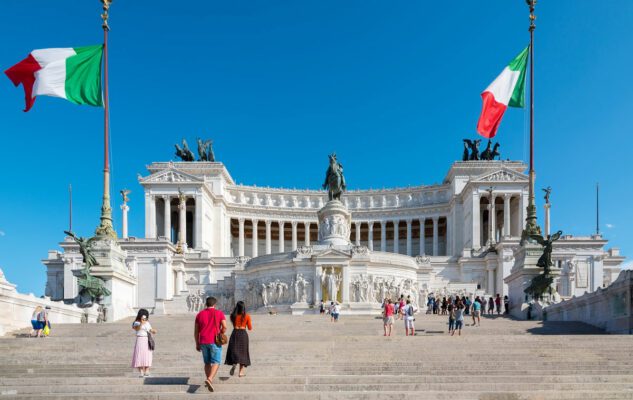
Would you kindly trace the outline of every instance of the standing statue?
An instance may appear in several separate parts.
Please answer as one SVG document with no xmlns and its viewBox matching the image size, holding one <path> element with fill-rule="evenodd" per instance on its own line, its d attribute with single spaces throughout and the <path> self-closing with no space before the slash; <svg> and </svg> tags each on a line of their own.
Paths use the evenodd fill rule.
<svg viewBox="0 0 633 400">
<path fill-rule="evenodd" d="M 187 161 L 185 162 L 194 161 L 195 159 L 193 153 L 191 152 L 185 139 L 183 139 L 182 142 L 182 148 L 177 144 L 175 144 L 176 150 L 176 156 L 181 158 L 182 161 Z"/>
<path fill-rule="evenodd" d="M 479 147 L 481 140 L 481 139 L 472 140 L 468 139 L 463 139 L 463 140 L 468 146 L 471 151 L 469 158 L 469 160 L 479 160 Z"/>
<path fill-rule="evenodd" d="M 346 184 L 343 172 L 343 166 L 337 161 L 336 154 L 334 153 L 329 156 L 329 166 L 326 173 L 325 183 L 321 186 L 328 191 L 328 200 L 341 200 L 341 195 L 346 189 Z"/>
<path fill-rule="evenodd" d="M 541 189 L 545 192 L 544 200 L 545 199 L 546 204 L 550 204 L 550 197 L 552 189 L 551 186 L 549 186 L 546 188 Z"/>
<path fill-rule="evenodd" d="M 213 141 L 211 140 L 207 140 L 203 141 L 199 138 L 197 138 L 198 149 L 199 161 L 205 161 L 214 162 L 215 160 L 214 154 L 212 149 L 212 145 Z"/>
<path fill-rule="evenodd" d="M 89 298 L 91 303 L 97 302 L 104 296 L 108 296 L 112 293 L 105 287 L 104 281 L 100 278 L 93 276 L 90 271 L 93 266 L 98 265 L 98 263 L 92 253 L 91 248 L 95 240 L 95 238 L 86 239 L 82 237 L 78 237 L 73 233 L 69 231 L 63 231 L 69 236 L 79 245 L 79 250 L 83 258 L 84 267 L 80 273 L 82 275 L 78 279 L 78 284 L 80 288 L 80 296 Z"/>
<path fill-rule="evenodd" d="M 524 291 L 525 293 L 530 295 L 535 298 L 539 298 L 549 290 L 551 294 L 551 285 L 553 282 L 553 278 L 551 275 L 551 268 L 553 265 L 552 259 L 553 243 L 561 237 L 562 232 L 560 230 L 544 239 L 542 235 L 532 234 L 529 238 L 543 246 L 543 253 L 539 258 L 536 264 L 539 267 L 544 269 L 543 274 L 540 274 L 534 278 L 529 286 Z"/>
<path fill-rule="evenodd" d="M 463 142 L 464 148 L 462 159 L 462 161 L 468 161 L 469 159 L 469 146 L 465 139 Z"/>
<path fill-rule="evenodd" d="M 124 204 L 125 203 L 129 202 L 129 198 L 127 195 L 131 193 L 131 190 L 125 189 L 121 190 L 120 192 L 122 196 L 122 200 Z"/>
</svg>

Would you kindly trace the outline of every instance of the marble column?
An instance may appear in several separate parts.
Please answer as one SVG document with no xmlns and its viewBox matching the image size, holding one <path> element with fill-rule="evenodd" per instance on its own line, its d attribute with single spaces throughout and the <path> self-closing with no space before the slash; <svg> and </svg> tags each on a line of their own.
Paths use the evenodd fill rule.
<svg viewBox="0 0 633 400">
<path fill-rule="evenodd" d="M 349 303 L 350 299 L 349 297 L 350 275 L 349 268 L 347 267 L 343 267 L 342 270 L 342 283 L 341 281 L 342 288 L 341 292 L 342 302 L 345 303 Z"/>
<path fill-rule="evenodd" d="M 438 256 L 438 246 L 439 242 L 438 229 L 438 223 L 439 217 L 435 215 L 432 219 L 433 223 L 433 256 Z"/>
<path fill-rule="evenodd" d="M 198 249 L 202 248 L 202 223 L 203 217 L 202 206 L 202 202 L 203 202 L 201 193 L 197 193 L 195 197 L 195 213 L 193 217 L 194 226 L 193 233 L 193 242 L 194 248 Z"/>
<path fill-rule="evenodd" d="M 157 238 L 156 209 L 156 200 L 155 196 L 151 195 L 150 196 L 150 233 L 149 237 L 153 239 Z"/>
<path fill-rule="evenodd" d="M 125 203 L 120 206 L 122 211 L 122 238 L 124 239 L 128 238 L 128 218 L 127 214 L 129 209 L 129 206 Z"/>
<path fill-rule="evenodd" d="M 252 221 L 252 256 L 253 258 L 258 256 L 258 220 L 254 219 Z"/>
<path fill-rule="evenodd" d="M 171 243 L 171 209 L 170 196 L 166 195 L 167 196 L 163 196 L 164 202 L 164 229 L 163 236 L 166 237 Z"/>
<path fill-rule="evenodd" d="M 446 216 L 446 248 L 445 255 L 450 256 L 452 256 L 454 252 L 453 249 L 453 243 L 454 239 L 452 235 L 453 233 L 453 216 L 454 215 L 450 214 Z"/>
<path fill-rule="evenodd" d="M 547 204 L 544 204 L 545 215 L 545 219 L 544 224 L 545 235 L 548 236 L 550 235 L 550 214 L 551 204 L 549 203 L 545 203 Z"/>
<path fill-rule="evenodd" d="M 360 246 L 361 238 L 361 224 L 360 222 L 356 222 L 355 225 L 355 231 L 356 229 L 355 236 L 355 244 L 356 246 Z"/>
<path fill-rule="evenodd" d="M 285 242 L 284 227 L 285 223 L 282 221 L 278 221 L 279 233 L 279 241 L 278 245 L 279 253 L 283 253 L 285 250 L 285 245 L 284 240 Z"/>
<path fill-rule="evenodd" d="M 490 201 L 490 211 L 489 215 L 490 233 L 490 240 L 491 244 L 497 243 L 496 242 L 496 211 L 495 202 L 496 196 L 492 194 Z"/>
<path fill-rule="evenodd" d="M 368 249 L 371 251 L 373 251 L 373 221 L 369 221 L 368 224 Z"/>
<path fill-rule="evenodd" d="M 504 229 L 503 229 L 505 238 L 506 237 L 510 237 L 511 235 L 511 216 L 510 207 L 511 195 L 509 194 L 504 194 L 504 211 L 503 209 L 504 217 Z"/>
<path fill-rule="evenodd" d="M 179 213 L 179 221 L 178 242 L 183 250 L 187 247 L 186 238 L 186 233 L 187 229 L 186 222 L 186 196 L 181 196 L 178 207 Z"/>
<path fill-rule="evenodd" d="M 184 271 L 182 270 L 177 270 L 176 277 L 176 285 L 177 293 L 175 294 L 179 294 L 179 292 L 184 291 Z"/>
<path fill-rule="evenodd" d="M 406 243 L 406 253 L 408 256 L 412 256 L 412 220 L 407 218 L 406 223 L 407 232 Z"/>
<path fill-rule="evenodd" d="M 244 246 L 245 242 L 244 233 L 244 229 L 245 219 L 243 218 L 239 218 L 238 221 L 239 230 L 238 237 L 238 255 L 240 256 L 244 256 Z"/>
<path fill-rule="evenodd" d="M 271 226 L 272 222 L 272 221 L 269 220 L 265 220 L 265 231 L 266 235 L 265 248 L 265 254 L 271 254 L 272 250 Z"/>
<path fill-rule="evenodd" d="M 386 221 L 380 221 L 381 227 L 381 250 L 382 252 L 386 252 L 387 247 L 386 230 Z"/>
<path fill-rule="evenodd" d="M 479 193 L 475 190 L 473 194 L 472 201 L 472 248 L 476 250 L 477 249 L 481 248 L 480 225 L 480 198 Z"/>
<path fill-rule="evenodd" d="M 394 232 L 394 236 L 393 253 L 399 254 L 399 220 L 395 220 L 394 222 L 393 220 Z"/>
<path fill-rule="evenodd" d="M 310 245 L 310 227 L 311 223 L 309 222 L 304 222 L 305 232 L 305 245 L 308 246 Z"/>
<path fill-rule="evenodd" d="M 419 255 L 425 255 L 425 224 L 426 218 L 420 218 L 420 243 L 419 247 L 420 247 Z"/>
<path fill-rule="evenodd" d="M 297 228 L 298 222 L 296 221 L 291 221 L 292 242 L 292 249 L 293 251 L 297 250 Z"/>
</svg>

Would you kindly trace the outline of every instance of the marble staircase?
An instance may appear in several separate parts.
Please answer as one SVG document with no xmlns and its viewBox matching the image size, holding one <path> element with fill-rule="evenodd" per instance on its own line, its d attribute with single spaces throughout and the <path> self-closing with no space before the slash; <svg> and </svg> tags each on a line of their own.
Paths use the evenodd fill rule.
<svg viewBox="0 0 633 400">
<path fill-rule="evenodd" d="M 606 335 L 596 328 L 581 323 L 518 321 L 503 317 L 483 317 L 481 327 L 465 327 L 460 338 L 447 336 L 446 316 L 416 315 L 416 337 L 404 337 L 403 321 L 396 321 L 393 337 L 383 337 L 381 319 L 368 316 L 347 316 L 343 314 L 339 323 L 331 323 L 328 316 L 253 315 L 254 330 L 251 334 L 251 358 L 253 363 L 244 378 L 230 377 L 228 366 L 221 366 L 212 395 L 204 388 L 201 355 L 195 351 L 192 337 L 193 315 L 151 316 L 152 326 L 158 330 L 151 378 L 141 378 L 129 367 L 134 339 L 128 320 L 111 324 L 55 325 L 51 337 L 40 339 L 23 337 L 26 331 L 0 339 L 0 399 L 171 399 L 202 398 L 235 399 L 427 399 L 443 398 L 455 400 L 478 399 L 500 400 L 539 399 L 633 399 L 633 336 Z"/>
</svg>

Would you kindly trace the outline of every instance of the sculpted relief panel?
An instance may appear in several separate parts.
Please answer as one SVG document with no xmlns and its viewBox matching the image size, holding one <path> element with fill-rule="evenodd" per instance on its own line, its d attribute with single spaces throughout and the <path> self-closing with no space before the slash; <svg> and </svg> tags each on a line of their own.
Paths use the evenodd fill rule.
<svg viewBox="0 0 633 400">
<path fill-rule="evenodd" d="M 398 278 L 394 276 L 377 276 L 365 274 L 361 274 L 352 276 L 350 287 L 351 300 L 357 302 L 381 303 L 384 299 L 389 298 L 395 301 L 400 295 L 411 296 L 412 302 L 418 302 L 420 298 L 424 298 L 424 295 L 419 292 L 417 282 L 411 279 Z"/>
<path fill-rule="evenodd" d="M 277 305 L 299 303 L 306 303 L 310 304 L 313 302 L 312 289 L 312 280 L 303 276 L 301 273 L 289 279 L 279 278 L 273 280 L 257 279 L 248 281 L 246 285 L 246 293 L 245 297 L 247 302 L 256 308 Z"/>
</svg>

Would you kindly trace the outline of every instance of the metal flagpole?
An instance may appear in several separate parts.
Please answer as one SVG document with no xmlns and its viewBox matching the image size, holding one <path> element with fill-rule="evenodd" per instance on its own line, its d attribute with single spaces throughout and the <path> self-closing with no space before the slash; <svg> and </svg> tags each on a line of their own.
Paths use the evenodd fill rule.
<svg viewBox="0 0 633 400">
<path fill-rule="evenodd" d="M 100 0 L 103 5 L 103 13 L 100 15 L 103 21 L 102 26 L 104 33 L 104 43 L 103 47 L 104 65 L 104 158 L 104 185 L 103 200 L 101 210 L 100 224 L 96 231 L 96 235 L 102 237 L 109 237 L 115 239 L 117 238 L 112 222 L 112 210 L 110 204 L 110 179 L 109 156 L 109 107 L 108 84 L 108 36 L 109 28 L 108 24 L 109 10 L 112 0 Z"/>
<path fill-rule="evenodd" d="M 530 24 L 529 28 L 530 36 L 530 120 L 530 149 L 529 172 L 529 197 L 527 209 L 526 227 L 523 233 L 523 238 L 526 239 L 532 234 L 540 234 L 540 228 L 537 224 L 537 220 L 535 200 L 535 191 L 534 148 L 534 39 L 535 21 L 536 17 L 534 14 L 536 0 L 526 0 L 529 7 L 530 15 Z"/>
<path fill-rule="evenodd" d="M 596 183 L 596 235 L 598 235 L 600 234 L 599 227 L 599 183 Z"/>
<path fill-rule="evenodd" d="M 68 231 L 71 232 L 72 232 L 72 186 L 73 185 L 69 184 L 69 227 Z"/>
</svg>

